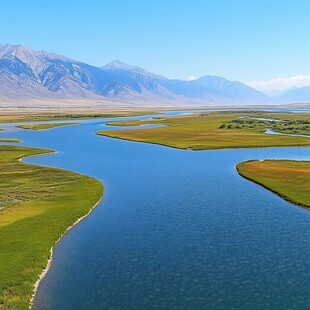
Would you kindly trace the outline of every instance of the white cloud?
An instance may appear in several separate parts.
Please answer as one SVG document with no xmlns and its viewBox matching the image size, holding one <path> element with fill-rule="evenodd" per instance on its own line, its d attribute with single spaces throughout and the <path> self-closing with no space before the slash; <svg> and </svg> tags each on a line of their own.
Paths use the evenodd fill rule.
<svg viewBox="0 0 310 310">
<path fill-rule="evenodd" d="M 245 82 L 247 85 L 261 91 L 280 90 L 285 90 L 294 87 L 299 87 L 310 86 L 310 75 L 297 75 L 295 76 L 289 77 L 287 78 L 283 77 L 279 77 L 274 79 L 262 81 L 255 81 Z"/>
<path fill-rule="evenodd" d="M 184 80 L 189 81 L 190 81 L 198 79 L 195 75 L 191 75 L 189 76 Z"/>
</svg>

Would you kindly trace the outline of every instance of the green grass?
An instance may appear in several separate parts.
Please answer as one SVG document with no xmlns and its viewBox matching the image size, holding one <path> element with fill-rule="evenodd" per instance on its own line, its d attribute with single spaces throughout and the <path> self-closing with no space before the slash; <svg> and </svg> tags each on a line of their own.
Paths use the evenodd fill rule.
<svg viewBox="0 0 310 310">
<path fill-rule="evenodd" d="M 97 132 L 97 134 L 110 137 L 134 141 L 153 143 L 183 149 L 203 150 L 208 149 L 235 148 L 260 147 L 291 146 L 310 146 L 310 139 L 306 137 L 299 137 L 275 135 L 270 135 L 264 133 L 267 128 L 261 127 L 238 129 L 240 128 L 234 128 L 227 130 L 219 128 L 224 122 L 229 122 L 234 119 L 245 116 L 256 117 L 262 117 L 297 120 L 304 118 L 304 114 L 275 113 L 273 112 L 230 112 L 217 112 L 171 117 L 162 117 L 146 121 L 110 122 L 109 125 L 120 126 L 133 126 L 151 124 L 161 124 L 166 126 L 160 128 L 138 129 L 115 130 L 101 131 Z"/>
<path fill-rule="evenodd" d="M 130 116 L 134 116 L 159 113 L 158 111 L 152 110 L 125 110 L 121 111 L 117 110 L 104 111 L 104 113 L 102 109 L 90 109 L 87 113 L 87 111 L 70 110 L 61 112 L 56 110 L 45 111 L 37 110 L 33 110 L 18 109 L 10 111 L 1 111 L 0 119 L 0 123 L 15 122 L 21 122 L 59 120 L 72 120 L 100 118 L 108 118 Z"/>
<path fill-rule="evenodd" d="M 30 124 L 20 125 L 16 126 L 16 127 L 24 129 L 33 130 L 45 130 L 53 128 L 65 126 L 76 125 L 81 124 L 79 123 L 49 123 L 47 124 Z"/>
<path fill-rule="evenodd" d="M 34 284 L 45 267 L 50 254 L 50 249 L 64 232 L 78 219 L 88 213 L 103 195 L 103 185 L 95 179 L 69 171 L 22 163 L 20 159 L 27 156 L 52 153 L 48 150 L 6 145 L 0 147 L 0 208 L 5 207 L 0 212 L 0 309 L 28 309 L 33 290 Z"/>
<path fill-rule="evenodd" d="M 237 170 L 239 174 L 248 179 L 255 182 L 276 193 L 285 199 L 296 204 L 309 208 L 310 208 L 310 161 L 275 160 L 265 160 L 263 161 L 251 161 L 243 162 L 237 165 Z"/>
<path fill-rule="evenodd" d="M 15 138 L 0 138 L 0 142 L 21 142 L 21 139 Z"/>
<path fill-rule="evenodd" d="M 281 120 L 277 119 L 278 120 L 257 119 L 249 117 L 245 118 L 239 118 L 241 117 L 228 121 L 230 122 L 224 122 L 220 125 L 219 129 L 236 129 L 255 128 L 263 130 L 270 129 L 277 132 L 288 134 L 295 134 L 310 135 L 310 121 L 307 119 L 298 119 L 298 120 L 282 118 Z"/>
</svg>

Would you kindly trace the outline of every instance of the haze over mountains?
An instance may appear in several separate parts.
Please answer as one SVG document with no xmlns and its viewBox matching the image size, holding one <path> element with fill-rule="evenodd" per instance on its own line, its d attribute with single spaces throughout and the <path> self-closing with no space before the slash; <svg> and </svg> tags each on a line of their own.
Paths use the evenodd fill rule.
<svg viewBox="0 0 310 310">
<path fill-rule="evenodd" d="M 288 90 L 282 92 L 276 96 L 275 95 L 275 99 L 279 102 L 292 103 L 309 103 L 310 101 L 310 86 L 303 86 L 305 87 L 297 88 L 292 88 Z"/>
<path fill-rule="evenodd" d="M 5 100 L 58 99 L 80 99 L 99 100 L 104 98 L 115 101 L 132 102 L 158 103 L 162 102 L 167 103 L 197 104 L 201 105 L 214 104 L 218 105 L 237 104 L 269 104 L 273 102 L 271 98 L 256 90 L 240 82 L 227 80 L 217 76 L 205 76 L 193 81 L 172 80 L 149 72 L 137 66 L 132 66 L 116 61 L 100 68 L 76 61 L 61 55 L 40 51 L 36 51 L 20 45 L 8 45 L 0 45 L 0 99 Z M 303 98 L 300 94 L 287 94 L 283 99 L 295 102 L 293 98 Z M 308 91 L 304 90 L 305 95 L 309 96 L 310 102 L 310 86 Z"/>
</svg>

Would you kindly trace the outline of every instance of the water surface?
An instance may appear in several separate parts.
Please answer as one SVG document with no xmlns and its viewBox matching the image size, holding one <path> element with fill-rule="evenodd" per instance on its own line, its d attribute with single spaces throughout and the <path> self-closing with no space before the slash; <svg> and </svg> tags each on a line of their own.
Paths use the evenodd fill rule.
<svg viewBox="0 0 310 310">
<path fill-rule="evenodd" d="M 7 132 L 0 135 L 20 137 L 25 145 L 55 149 L 58 153 L 51 155 L 27 158 L 26 162 L 58 167 L 77 171 L 98 178 L 105 186 L 105 195 L 99 206 L 83 221 L 67 233 L 56 247 L 51 269 L 40 285 L 35 303 L 34 309 L 210 309 L 309 309 L 310 291 L 310 212 L 289 203 L 261 187 L 242 178 L 236 173 L 235 165 L 243 160 L 272 158 L 287 159 L 310 159 L 310 149 L 304 147 L 218 150 L 208 151 L 186 151 L 156 145 L 125 141 L 95 135 L 95 131 L 106 129 L 103 120 L 86 120 L 81 125 L 61 127 L 45 131 L 18 130 L 18 132 Z"/>
</svg>

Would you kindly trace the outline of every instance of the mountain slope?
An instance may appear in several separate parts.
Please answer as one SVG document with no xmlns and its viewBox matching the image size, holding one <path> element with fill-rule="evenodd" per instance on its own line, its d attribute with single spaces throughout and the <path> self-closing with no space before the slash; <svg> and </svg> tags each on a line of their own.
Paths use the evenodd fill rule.
<svg viewBox="0 0 310 310">
<path fill-rule="evenodd" d="M 270 98 L 240 82 L 232 82 L 219 77 L 208 76 L 192 81 L 170 80 L 162 76 L 151 73 L 137 66 L 131 66 L 116 60 L 101 68 L 96 67 L 56 54 L 43 51 L 36 51 L 20 45 L 6 45 L 0 46 L 0 98 L 16 99 L 49 98 L 55 99 L 66 98 L 80 98 L 99 99 L 103 97 L 120 101 L 134 102 L 138 101 L 147 102 L 160 102 L 190 104 L 206 104 L 210 103 L 223 104 L 229 104 L 266 103 L 270 102 Z"/>
<path fill-rule="evenodd" d="M 217 103 L 222 102 L 226 103 L 232 101 L 230 102 L 241 101 L 248 101 L 248 103 L 263 102 L 269 102 L 270 98 L 240 82 L 230 81 L 219 77 L 213 76 L 205 76 L 195 80 L 191 81 L 169 80 L 162 81 L 161 84 L 165 86 L 169 90 L 188 98 L 193 98 Z"/>
<path fill-rule="evenodd" d="M 47 98 L 96 98 L 96 90 L 100 89 L 102 82 L 107 79 L 102 71 L 98 68 L 87 65 L 56 54 L 50 53 L 43 51 L 35 51 L 19 45 L 5 45 L 0 47 L 0 69 L 1 77 L 0 92 L 2 96 L 12 97 L 12 93 L 17 98 L 31 97 L 38 98 L 42 97 Z M 5 90 L 9 84 L 10 91 Z M 20 85 L 24 85 L 21 93 Z"/>
<path fill-rule="evenodd" d="M 301 88 L 296 88 L 286 91 L 288 92 L 283 93 L 276 97 L 276 98 L 279 102 L 290 103 L 309 103 L 310 101 L 310 86 L 306 86 Z"/>
<path fill-rule="evenodd" d="M 164 100 L 180 100 L 186 102 L 190 100 L 197 102 L 202 102 L 223 103 L 244 101 L 249 103 L 270 102 L 270 98 L 260 92 L 255 90 L 240 82 L 234 82 L 215 76 L 205 76 L 193 81 L 171 80 L 166 78 L 149 72 L 137 66 L 130 66 L 119 61 L 115 61 L 101 68 L 114 76 L 114 83 L 111 87 L 114 96 L 128 94 L 133 95 L 132 91 L 142 94 L 146 92 L 150 92 Z"/>
</svg>

